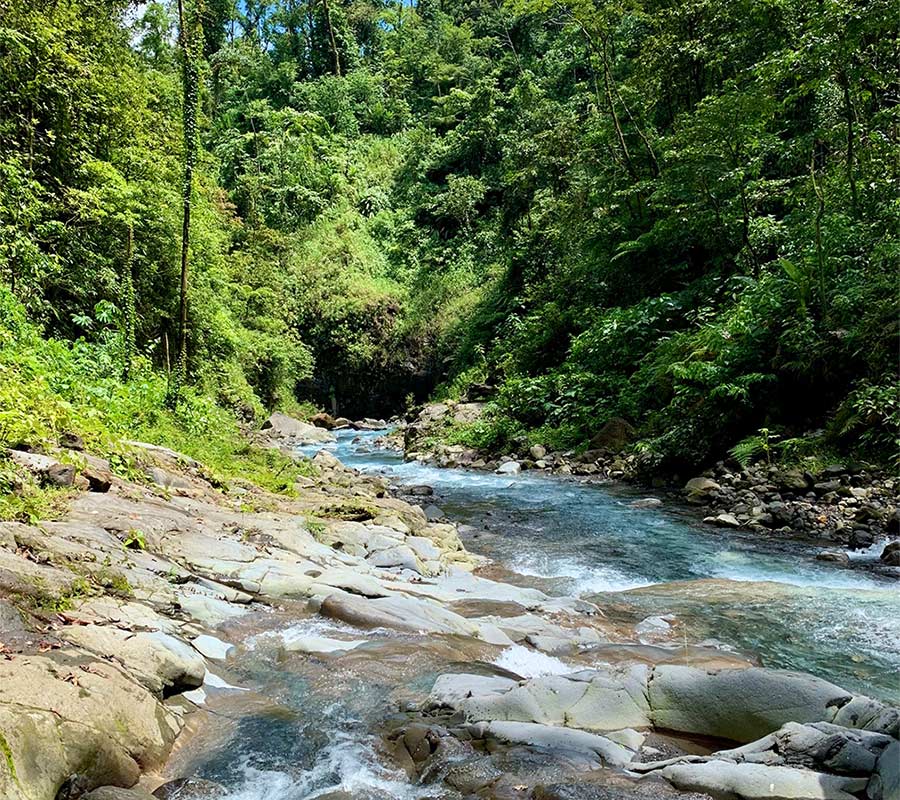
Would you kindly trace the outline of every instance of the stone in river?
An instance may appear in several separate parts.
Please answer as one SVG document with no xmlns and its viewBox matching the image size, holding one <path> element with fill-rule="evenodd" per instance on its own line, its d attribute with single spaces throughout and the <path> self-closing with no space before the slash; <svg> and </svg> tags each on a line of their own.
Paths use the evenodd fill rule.
<svg viewBox="0 0 900 800">
<path fill-rule="evenodd" d="M 227 643 L 213 636 L 205 634 L 201 634 L 191 641 L 192 646 L 202 655 L 213 660 L 224 660 L 235 649 L 233 645 Z"/>
<path fill-rule="evenodd" d="M 496 470 L 496 474 L 513 475 L 517 475 L 521 470 L 521 465 L 515 461 L 509 461 L 500 465 Z"/>
<path fill-rule="evenodd" d="M 632 501 L 629 505 L 634 508 L 652 508 L 662 506 L 662 500 L 655 498 L 643 498 Z"/>
</svg>

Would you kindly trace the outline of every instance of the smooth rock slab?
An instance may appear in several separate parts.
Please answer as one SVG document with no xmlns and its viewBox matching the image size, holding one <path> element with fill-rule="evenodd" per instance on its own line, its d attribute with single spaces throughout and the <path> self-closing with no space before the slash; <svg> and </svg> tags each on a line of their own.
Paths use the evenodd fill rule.
<svg viewBox="0 0 900 800">
<path fill-rule="evenodd" d="M 867 779 L 841 777 L 787 767 L 775 767 L 743 763 L 739 764 L 723 761 L 714 761 L 705 763 L 673 765 L 662 770 L 662 775 L 676 788 L 686 791 L 705 792 L 717 800 L 856 800 L 855 794 L 866 787 Z"/>
<path fill-rule="evenodd" d="M 851 700 L 851 693 L 824 680 L 796 672 L 758 668 L 713 671 L 674 665 L 661 665 L 654 669 L 648 692 L 653 725 L 658 728 L 730 739 L 741 742 L 750 742 L 776 730 L 788 722 L 806 723 L 833 720 L 837 708 Z"/>
<path fill-rule="evenodd" d="M 570 752 L 589 757 L 597 767 L 607 765 L 620 767 L 629 763 L 634 758 L 634 751 L 603 736 L 569 728 L 531 723 L 498 721 L 487 723 L 480 723 L 470 726 L 469 731 L 476 739 L 492 738 L 503 742 L 526 745 L 553 751 Z"/>
<path fill-rule="evenodd" d="M 235 650 L 234 646 L 215 637 L 207 634 L 202 634 L 191 640 L 191 645 L 200 653 L 207 658 L 215 660 L 225 660 L 231 652 Z"/>
</svg>

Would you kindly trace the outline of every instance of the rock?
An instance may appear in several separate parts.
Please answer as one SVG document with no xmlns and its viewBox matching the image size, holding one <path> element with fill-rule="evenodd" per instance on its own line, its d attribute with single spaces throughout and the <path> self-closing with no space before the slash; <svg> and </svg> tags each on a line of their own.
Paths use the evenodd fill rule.
<svg viewBox="0 0 900 800">
<path fill-rule="evenodd" d="M 72 486 L 75 481 L 76 472 L 73 466 L 59 461 L 49 456 L 18 450 L 9 450 L 6 454 L 10 460 L 37 476 L 44 483 L 49 486 L 64 487 Z"/>
<path fill-rule="evenodd" d="M 631 762 L 634 757 L 634 751 L 606 737 L 580 730 L 556 726 L 531 723 L 494 721 L 489 723 L 477 723 L 469 727 L 470 734 L 477 739 L 491 738 L 507 743 L 522 744 L 546 750 L 568 752 L 586 755 L 595 762 L 594 768 L 606 765 L 621 767 Z"/>
<path fill-rule="evenodd" d="M 718 737 L 743 742 L 754 741 L 792 721 L 803 723 L 833 720 L 835 709 L 852 698 L 848 692 L 828 682 L 802 673 L 756 668 L 710 671 L 684 666 L 658 665 L 648 686 L 652 721 L 655 727 L 676 731 Z"/>
<path fill-rule="evenodd" d="M 422 574 L 423 568 L 414 551 L 410 547 L 403 545 L 398 546 L 378 551 L 368 556 L 366 560 L 374 566 L 382 568 L 392 568 L 397 567 L 411 570 Z"/>
<path fill-rule="evenodd" d="M 641 621 L 635 628 L 635 633 L 641 636 L 667 636 L 671 631 L 670 617 L 656 616 L 650 616 Z"/>
<path fill-rule="evenodd" d="M 291 652 L 302 652 L 314 654 L 326 654 L 338 652 L 346 652 L 354 649 L 366 643 L 366 640 L 342 640 L 326 637 L 310 635 L 286 638 L 284 642 L 284 650 Z"/>
<path fill-rule="evenodd" d="M 539 444 L 535 444 L 530 447 L 529 452 L 532 458 L 536 461 L 542 460 L 546 455 L 547 451 L 545 447 Z"/>
<path fill-rule="evenodd" d="M 140 788 L 135 788 L 129 789 L 110 786 L 106 786 L 94 790 L 82 796 L 81 800 L 159 800 L 156 796 Z"/>
<path fill-rule="evenodd" d="M 786 490 L 798 492 L 805 492 L 811 484 L 806 473 L 798 469 L 786 469 L 775 474 L 775 481 L 778 486 Z"/>
<path fill-rule="evenodd" d="M 89 489 L 90 491 L 103 493 L 108 492 L 112 485 L 113 479 L 112 473 L 107 469 L 102 469 L 88 464 L 81 473 L 88 482 Z"/>
<path fill-rule="evenodd" d="M 734 514 L 728 513 L 721 513 L 717 515 L 703 518 L 703 523 L 714 525 L 718 527 L 729 528 L 740 528 L 742 523 Z"/>
<path fill-rule="evenodd" d="M 726 798 L 736 800 L 855 800 L 855 793 L 864 789 L 867 783 L 865 779 L 841 777 L 786 767 L 773 767 L 757 764 L 742 763 L 738 764 L 725 761 L 711 761 L 706 763 L 673 765 L 663 769 L 661 773 L 676 788 L 686 791 L 706 792 L 715 798 Z"/>
<path fill-rule="evenodd" d="M 60 446 L 67 449 L 78 451 L 83 451 L 85 448 L 85 443 L 83 439 L 80 435 L 68 432 L 63 432 L 59 438 Z"/>
<path fill-rule="evenodd" d="M 213 636 L 205 634 L 201 634 L 191 641 L 191 645 L 202 655 L 207 658 L 214 660 L 224 660 L 235 650 L 234 646 L 223 641 Z"/>
<path fill-rule="evenodd" d="M 881 561 L 890 566 L 900 566 L 900 541 L 895 541 L 887 544 L 884 548 L 880 556 Z"/>
<path fill-rule="evenodd" d="M 333 419 L 333 427 L 338 429 L 347 428 L 352 426 L 352 421 L 345 417 L 338 417 Z"/>
<path fill-rule="evenodd" d="M 620 669 L 586 670 L 568 675 L 549 675 L 537 677 L 519 684 L 507 679 L 486 679 L 479 676 L 452 674 L 439 676 L 430 694 L 430 702 L 438 706 L 445 705 L 465 713 L 470 721 L 517 721 L 582 728 L 591 731 L 608 731 L 649 726 L 649 712 L 645 692 L 649 671 L 643 664 Z"/>
<path fill-rule="evenodd" d="M 411 496 L 422 497 L 431 496 L 435 493 L 432 487 L 425 485 L 412 485 L 414 486 L 403 487 L 402 492 L 407 495 Z"/>
<path fill-rule="evenodd" d="M 852 530 L 848 540 L 848 547 L 852 550 L 866 549 L 875 543 L 875 536 L 871 531 L 864 528 L 857 527 Z"/>
<path fill-rule="evenodd" d="M 147 478 L 161 487 L 167 490 L 186 490 L 191 489 L 191 485 L 189 481 L 177 474 L 156 466 L 146 468 L 146 473 Z"/>
<path fill-rule="evenodd" d="M 310 417 L 309 422 L 316 427 L 331 430 L 336 426 L 336 421 L 329 413 L 321 412 Z"/>
<path fill-rule="evenodd" d="M 618 452 L 634 441 L 636 432 L 632 425 L 620 417 L 613 417 L 605 423 L 597 433 L 590 439 L 590 448 L 610 452 Z"/>
<path fill-rule="evenodd" d="M 326 430 L 304 422 L 279 412 L 274 412 L 263 424 L 262 429 L 270 439 L 282 439 L 285 443 L 296 444 L 305 444 L 328 443 L 335 440 L 333 434 Z"/>
<path fill-rule="evenodd" d="M 165 696 L 201 686 L 206 672 L 204 660 L 186 643 L 168 634 L 160 632 L 140 632 L 134 633 L 109 626 L 96 625 L 70 626 L 63 634 L 65 639 L 103 657 L 115 657 L 152 692 Z"/>
<path fill-rule="evenodd" d="M 820 482 L 814 484 L 813 489 L 818 495 L 823 495 L 832 492 L 838 491 L 842 485 L 840 480 L 836 479 Z"/>
<path fill-rule="evenodd" d="M 715 481 L 709 478 L 701 477 L 696 477 L 687 481 L 684 488 L 688 501 L 694 503 L 702 503 L 706 501 L 710 495 L 721 490 L 721 486 Z"/>
<path fill-rule="evenodd" d="M 439 507 L 433 504 L 430 504 L 423 509 L 427 520 L 431 522 L 436 522 L 445 519 L 445 514 Z"/>
<path fill-rule="evenodd" d="M 849 564 L 850 558 L 848 554 L 843 551 L 826 550 L 820 552 L 815 556 L 816 560 L 845 564 Z"/>
<path fill-rule="evenodd" d="M 644 498 L 632 501 L 629 505 L 630 507 L 639 509 L 646 508 L 654 508 L 662 506 L 663 504 L 662 500 L 655 498 Z"/>
<path fill-rule="evenodd" d="M 220 784 L 200 778 L 188 777 L 170 781 L 160 786 L 152 793 L 155 800 L 214 800 L 227 794 L 226 788 Z"/>
<path fill-rule="evenodd" d="M 495 471 L 497 474 L 510 475 L 516 475 L 520 473 L 521 467 L 520 463 L 515 461 L 509 461 L 500 465 Z"/>
<path fill-rule="evenodd" d="M 74 484 L 76 473 L 75 469 L 71 464 L 55 463 L 49 467 L 45 475 L 45 482 L 49 485 L 62 488 L 71 486 Z"/>
<path fill-rule="evenodd" d="M 877 762 L 875 771 L 870 780 L 867 789 L 867 797 L 871 800 L 900 800 L 900 742 L 894 741 L 883 751 Z"/>
<path fill-rule="evenodd" d="M 76 796 L 99 786 L 134 786 L 142 770 L 160 766 L 180 728 L 179 717 L 160 703 L 151 692 L 127 676 L 120 666 L 67 648 L 47 655 L 17 656 L 10 660 L 0 659 L 0 796 L 7 800 L 57 797 L 57 791 L 75 774 L 78 782 L 69 786 Z M 6 767 L 14 766 L 14 778 Z"/>
</svg>

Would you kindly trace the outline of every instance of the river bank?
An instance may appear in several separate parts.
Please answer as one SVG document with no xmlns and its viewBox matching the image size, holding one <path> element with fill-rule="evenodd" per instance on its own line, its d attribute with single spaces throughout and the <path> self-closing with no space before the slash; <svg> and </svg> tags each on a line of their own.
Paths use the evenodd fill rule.
<svg viewBox="0 0 900 800">
<path fill-rule="evenodd" d="M 635 432 L 625 420 L 611 419 L 592 440 L 588 449 L 582 452 L 552 452 L 538 443 L 525 451 L 495 454 L 441 442 L 447 431 L 479 420 L 484 412 L 484 402 L 457 403 L 449 402 L 427 404 L 399 424 L 383 444 L 401 451 L 408 460 L 516 475 L 522 471 L 535 470 L 553 475 L 572 476 L 591 482 L 625 483 L 655 494 L 645 499 L 648 507 L 665 501 L 687 507 L 706 524 L 722 528 L 753 531 L 762 536 L 802 539 L 825 549 L 822 558 L 845 561 L 850 557 L 835 551 L 835 547 L 861 551 L 881 544 L 880 557 L 887 566 L 900 566 L 900 546 L 883 547 L 900 534 L 900 485 L 894 476 L 876 465 L 846 461 L 817 466 L 811 458 L 806 466 L 784 467 L 761 460 L 747 466 L 723 461 L 699 475 L 684 477 L 654 475 L 636 454 L 626 452 Z"/>
<path fill-rule="evenodd" d="M 111 479 L 106 491 L 83 492 L 63 522 L 4 526 L 0 544 L 4 658 L 0 697 L 5 759 L 0 786 L 11 800 L 77 798 L 99 785 L 141 786 L 165 797 L 290 798 L 484 797 L 509 798 L 606 797 L 613 786 L 620 796 L 664 797 L 681 788 L 719 797 L 723 781 L 741 796 L 841 797 L 869 787 L 871 797 L 885 796 L 898 713 L 859 692 L 796 673 L 753 667 L 753 659 L 710 642 L 652 642 L 613 597 L 583 592 L 491 566 L 462 545 L 474 531 L 429 518 L 429 510 L 392 496 L 390 488 L 404 480 L 403 466 L 369 450 L 285 419 L 278 417 L 257 442 L 300 452 L 309 438 L 314 474 L 285 499 L 247 485 L 211 486 L 201 465 L 159 448 L 142 448 L 151 483 Z M 756 755 L 709 756 L 722 746 L 766 736 L 792 722 L 801 723 L 786 738 L 809 746 L 826 735 L 857 755 L 849 769 L 781 743 L 762 742 Z M 756 795 L 763 760 L 772 791 Z M 140 797 L 110 791 L 91 800 Z M 641 765 L 671 755 L 678 763 Z M 480 494 L 481 505 L 494 505 L 494 495 Z M 195 787 L 170 781 L 197 777 Z M 526 477 L 519 485 L 536 496 Z"/>
</svg>

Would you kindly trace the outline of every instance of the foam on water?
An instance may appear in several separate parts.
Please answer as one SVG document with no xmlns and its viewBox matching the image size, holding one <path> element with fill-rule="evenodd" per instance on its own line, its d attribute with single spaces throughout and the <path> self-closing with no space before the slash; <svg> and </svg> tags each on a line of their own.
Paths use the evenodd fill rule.
<svg viewBox="0 0 900 800">
<path fill-rule="evenodd" d="M 411 785 L 402 772 L 389 769 L 379 763 L 374 748 L 373 740 L 368 737 L 356 737 L 351 733 L 335 729 L 330 744 L 321 750 L 311 769 L 295 771 L 288 766 L 284 769 L 262 769 L 252 764 L 250 758 L 245 758 L 239 767 L 240 775 L 237 782 L 221 800 L 310 800 L 332 792 L 342 791 L 354 796 L 366 796 L 366 792 L 377 792 L 395 800 L 422 800 L 436 796 L 435 790 Z"/>
<path fill-rule="evenodd" d="M 624 572 L 613 567 L 600 564 L 590 565 L 571 558 L 553 558 L 551 554 L 528 552 L 515 556 L 508 566 L 513 571 L 522 575 L 547 579 L 558 579 L 564 582 L 566 591 L 574 595 L 582 595 L 609 592 L 619 592 L 653 585 L 654 581 L 650 581 L 637 576 L 630 576 Z"/>
<path fill-rule="evenodd" d="M 490 663 L 526 678 L 532 678 L 544 675 L 564 675 L 577 671 L 577 667 L 570 666 L 560 659 L 541 652 L 529 649 L 521 645 L 515 644 L 501 651 L 501 653 Z"/>
</svg>

